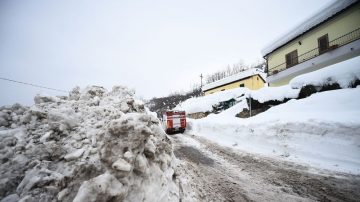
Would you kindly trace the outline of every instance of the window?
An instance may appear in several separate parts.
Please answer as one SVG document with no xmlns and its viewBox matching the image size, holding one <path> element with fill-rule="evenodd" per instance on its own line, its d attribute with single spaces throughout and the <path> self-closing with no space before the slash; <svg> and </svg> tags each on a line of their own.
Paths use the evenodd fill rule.
<svg viewBox="0 0 360 202">
<path fill-rule="evenodd" d="M 240 87 L 245 87 L 245 85 L 244 84 L 240 84 Z"/>
<path fill-rule="evenodd" d="M 297 50 L 295 50 L 285 55 L 286 61 L 286 68 L 288 68 L 297 64 L 298 64 L 298 55 Z"/>
<path fill-rule="evenodd" d="M 225 89 L 220 90 L 223 91 L 225 91 Z"/>
<path fill-rule="evenodd" d="M 319 54 L 321 54 L 327 51 L 329 47 L 329 43 L 328 34 L 326 34 L 324 35 L 319 38 L 318 39 Z"/>
</svg>

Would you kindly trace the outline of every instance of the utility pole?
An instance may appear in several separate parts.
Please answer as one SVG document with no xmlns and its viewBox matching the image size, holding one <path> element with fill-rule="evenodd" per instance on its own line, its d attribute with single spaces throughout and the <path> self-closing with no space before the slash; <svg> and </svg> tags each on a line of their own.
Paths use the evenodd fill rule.
<svg viewBox="0 0 360 202">
<path fill-rule="evenodd" d="M 201 96 L 203 96 L 202 85 L 203 87 L 202 81 L 203 77 L 202 72 L 200 76 L 201 80 L 201 87 L 200 85 Z"/>
<path fill-rule="evenodd" d="M 249 109 L 250 112 L 249 114 L 251 118 L 252 115 L 252 111 L 251 100 L 252 99 L 251 96 L 251 92 L 253 91 L 254 87 L 253 81 L 254 77 L 254 75 L 257 75 L 256 72 L 259 71 L 256 67 L 255 69 L 255 72 L 253 74 L 251 78 L 251 89 L 249 90 L 251 90 L 249 94 L 249 101 L 250 101 L 249 105 L 250 111 Z"/>
<path fill-rule="evenodd" d="M 252 114 L 252 110 L 251 101 L 252 97 L 251 99 L 251 94 L 253 87 L 253 79 L 254 75 L 252 75 L 251 80 L 251 88 L 252 88 L 249 95 L 249 99 L 250 103 L 249 104 L 250 112 L 249 116 L 250 115 L 251 118 Z"/>
</svg>

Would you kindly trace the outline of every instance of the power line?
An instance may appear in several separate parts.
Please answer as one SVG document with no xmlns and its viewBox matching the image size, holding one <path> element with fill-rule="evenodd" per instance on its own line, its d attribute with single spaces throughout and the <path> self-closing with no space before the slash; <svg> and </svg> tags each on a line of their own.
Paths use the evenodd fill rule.
<svg viewBox="0 0 360 202">
<path fill-rule="evenodd" d="M 68 92 L 70 91 L 67 91 L 59 89 L 52 88 L 39 85 L 25 82 L 13 80 L 11 79 L 0 77 L 0 80 L 10 81 L 11 82 L 18 83 L 31 86 L 35 87 L 40 88 L 51 90 L 62 92 L 70 93 Z"/>
</svg>

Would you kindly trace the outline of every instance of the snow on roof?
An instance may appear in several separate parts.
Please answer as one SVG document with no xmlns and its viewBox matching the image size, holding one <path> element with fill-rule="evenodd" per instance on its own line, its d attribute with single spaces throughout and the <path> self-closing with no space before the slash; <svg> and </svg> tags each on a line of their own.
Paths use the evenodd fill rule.
<svg viewBox="0 0 360 202">
<path fill-rule="evenodd" d="M 311 29 L 312 28 L 320 24 L 331 17 L 358 1 L 359 0 L 336 0 L 331 2 L 322 8 L 317 12 L 305 20 L 301 23 L 295 26 L 289 31 L 279 37 L 272 42 L 267 45 L 266 47 L 261 50 L 262 55 L 265 56 L 285 44 L 292 40 Z"/>
<path fill-rule="evenodd" d="M 255 75 L 260 75 L 266 82 L 266 74 L 259 69 L 255 68 L 252 68 L 231 76 L 225 78 L 211 83 L 207 84 L 202 87 L 203 92 L 204 91 L 214 88 L 239 80 L 243 79 L 247 77 Z"/>
</svg>

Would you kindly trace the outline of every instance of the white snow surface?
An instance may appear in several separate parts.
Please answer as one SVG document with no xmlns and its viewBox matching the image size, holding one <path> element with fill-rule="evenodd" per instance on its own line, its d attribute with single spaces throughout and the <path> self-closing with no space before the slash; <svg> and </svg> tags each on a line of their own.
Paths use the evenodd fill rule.
<svg viewBox="0 0 360 202">
<path fill-rule="evenodd" d="M 307 85 L 319 86 L 330 85 L 335 83 L 339 84 L 341 88 L 347 88 L 351 86 L 356 80 L 360 80 L 360 56 L 354 58 L 335 64 L 316 71 L 298 76 L 292 79 L 289 84 L 293 88 L 300 88 Z"/>
<path fill-rule="evenodd" d="M 245 103 L 240 103 L 219 114 L 212 114 L 205 118 L 196 120 L 189 119 L 191 127 L 191 133 L 203 136 L 220 144 L 248 152 L 254 153 L 308 165 L 318 168 L 351 173 L 360 175 L 360 87 L 351 89 L 343 89 L 323 92 L 314 94 L 307 98 L 298 100 L 291 100 L 286 103 L 275 106 L 264 112 L 248 119 L 237 118 L 233 116 L 243 108 Z"/>
<path fill-rule="evenodd" d="M 183 102 L 178 104 L 174 109 L 177 110 L 184 110 L 189 114 L 199 112 L 204 112 L 211 111 L 212 109 L 212 105 L 216 104 L 223 101 L 229 100 L 233 98 L 237 98 L 245 94 L 248 90 L 247 88 L 235 88 L 237 89 L 232 89 L 225 91 L 223 91 L 212 94 L 206 96 L 198 97 L 191 98 Z"/>
<path fill-rule="evenodd" d="M 218 114 L 211 114 L 202 119 L 194 120 L 189 120 L 189 129 L 192 133 L 206 137 L 221 144 L 241 150 L 309 165 L 314 167 L 356 174 L 360 174 L 360 87 L 350 88 L 360 76 L 360 56 L 307 74 L 301 75 L 291 80 L 289 85 L 278 87 L 265 87 L 256 91 L 252 91 L 242 88 L 221 92 L 198 98 L 192 98 L 180 104 L 177 108 L 185 110 L 189 113 L 210 111 L 214 103 L 235 98 L 239 103 Z M 338 83 L 342 89 L 317 93 L 307 98 L 298 100 L 292 99 L 285 103 L 273 107 L 268 110 L 253 117 L 244 119 L 234 116 L 248 107 L 246 99 L 251 94 L 252 99 L 262 103 L 272 100 L 282 101 L 286 99 L 297 98 L 301 87 L 310 84 L 318 87 Z"/>
<path fill-rule="evenodd" d="M 258 75 L 264 79 L 265 82 L 266 80 L 266 73 L 262 72 L 262 70 L 256 68 L 253 68 L 246 70 L 237 74 L 230 76 L 214 82 L 207 84 L 202 87 L 202 90 L 205 91 L 210 89 L 215 88 L 219 86 L 234 82 L 235 81 L 246 78 L 254 75 Z"/>
<path fill-rule="evenodd" d="M 239 102 L 246 103 L 246 98 L 250 96 L 261 103 L 272 100 L 283 101 L 284 99 L 288 99 L 297 98 L 300 90 L 298 89 L 293 89 L 288 86 L 276 87 L 268 87 L 266 86 L 258 90 L 250 90 L 247 88 L 237 88 L 219 92 L 205 96 L 191 98 L 177 105 L 174 109 L 177 110 L 185 110 L 189 114 L 200 112 L 209 112 L 213 110 L 212 106 L 219 103 L 219 102 L 226 101 L 231 99 L 235 99 Z"/>
<path fill-rule="evenodd" d="M 295 26 L 284 34 L 280 36 L 266 46 L 261 50 L 262 55 L 265 56 L 273 51 L 278 48 L 292 40 L 316 26 L 333 16 L 344 9 L 348 7 L 352 4 L 358 1 L 359 0 L 334 0 L 309 17 L 299 24 Z"/>
<path fill-rule="evenodd" d="M 286 86 L 274 87 L 264 87 L 258 90 L 251 91 L 251 95 L 252 99 L 254 99 L 260 102 L 261 103 L 272 100 L 279 101 L 283 101 L 286 99 L 288 99 L 297 98 L 299 94 L 299 90 L 290 88 L 288 85 L 284 85 Z"/>
<path fill-rule="evenodd" d="M 110 91 L 98 86 L 91 86 L 84 89 L 76 88 L 67 97 L 52 97 L 41 95 L 35 97 L 35 105 L 31 107 L 26 107 L 16 104 L 12 106 L 0 107 L 0 166 L 1 173 L 0 186 L 0 199 L 23 201 L 166 201 L 179 201 L 178 189 L 173 178 L 176 163 L 171 143 L 161 127 L 158 119 L 144 107 L 143 103 L 133 99 L 134 93 L 126 88 L 117 86 Z"/>
</svg>

